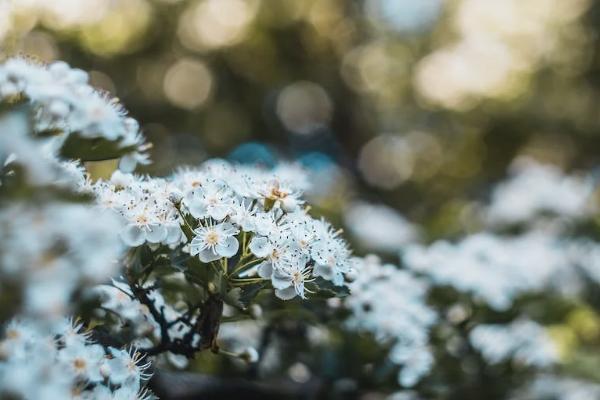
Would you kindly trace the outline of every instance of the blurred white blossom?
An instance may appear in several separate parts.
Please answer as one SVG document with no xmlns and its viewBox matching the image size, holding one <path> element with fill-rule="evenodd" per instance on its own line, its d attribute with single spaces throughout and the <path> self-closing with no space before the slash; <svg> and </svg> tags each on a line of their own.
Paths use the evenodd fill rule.
<svg viewBox="0 0 600 400">
<path fill-rule="evenodd" d="M 409 246 L 403 254 L 403 262 L 413 271 L 424 274 L 429 277 L 434 285 L 450 286 L 461 292 L 471 293 L 476 298 L 488 304 L 494 309 L 503 310 L 510 308 L 515 298 L 523 294 L 539 291 L 551 284 L 558 274 L 570 265 L 559 242 L 554 236 L 539 232 L 533 232 L 515 237 L 504 237 L 484 232 L 468 236 L 456 243 L 438 241 L 427 247 L 420 245 Z"/>
<path fill-rule="evenodd" d="M 365 247 L 370 250 L 394 253 L 403 246 L 416 240 L 418 233 L 417 228 L 409 222 L 400 214 L 392 208 L 381 204 L 374 204 L 358 201 L 349 205 L 344 212 L 344 217 L 345 225 L 352 235 Z"/>
<path fill-rule="evenodd" d="M 67 319 L 63 319 L 50 324 L 34 320 L 14 320 L 6 326 L 4 337 L 0 342 L 0 397 L 19 398 L 26 400 L 85 399 L 98 399 L 102 398 L 150 400 L 155 397 L 143 387 L 150 376 L 147 371 L 149 364 L 141 358 L 139 353 L 103 346 L 91 340 L 89 332 L 84 331 L 82 326 Z"/>
<path fill-rule="evenodd" d="M 477 325 L 470 333 L 470 342 L 482 355 L 489 363 L 494 364 L 510 360 L 522 365 L 537 367 L 547 367 L 558 360 L 558 350 L 548 334 L 541 325 L 529 320 L 517 320 L 507 325 L 502 324 L 494 325 Z"/>
<path fill-rule="evenodd" d="M 116 101 L 97 91 L 88 84 L 88 74 L 82 70 L 70 68 L 65 62 L 55 62 L 47 66 L 36 64 L 21 58 L 13 58 L 0 65 L 0 101 L 14 102 L 25 100 L 34 108 L 33 128 L 36 133 L 54 131 L 61 134 L 54 134 L 50 140 L 56 148 L 60 147 L 68 137 L 75 134 L 85 138 L 101 138 L 114 143 L 127 154 L 122 161 L 123 169 L 132 170 L 137 163 L 148 164 L 147 149 L 137 121 L 126 116 L 126 112 Z"/>
<path fill-rule="evenodd" d="M 117 218 L 98 209 L 82 204 L 49 203 L 38 207 L 19 205 L 14 205 L 0 209 L 0 275 L 3 282 L 22 286 L 24 291 L 24 311 L 43 317 L 59 316 L 65 312 L 72 293 L 83 284 L 99 283 L 113 276 L 120 268 L 118 260 L 124 253 L 124 247 L 114 233 L 120 230 L 121 224 Z"/>
<path fill-rule="evenodd" d="M 548 213 L 573 219 L 590 215 L 595 209 L 592 197 L 595 187 L 594 183 L 590 178 L 566 175 L 556 166 L 540 164 L 530 159 L 516 159 L 511 168 L 511 178 L 497 185 L 492 194 L 491 203 L 487 210 L 487 218 L 492 225 L 501 225 L 523 223 L 530 221 L 544 213 Z"/>
<path fill-rule="evenodd" d="M 376 256 L 369 256 L 363 259 L 355 259 L 356 268 L 359 273 L 356 280 L 350 284 L 351 294 L 345 301 L 346 306 L 353 312 L 347 323 L 350 329 L 371 332 L 379 342 L 393 344 L 389 356 L 392 362 L 402 366 L 398 376 L 399 383 L 408 387 L 413 386 L 431 370 L 434 360 L 429 348 L 429 329 L 437 318 L 436 313 L 425 304 L 427 285 L 407 271 L 399 270 L 396 266 L 389 264 L 382 265 Z"/>
</svg>

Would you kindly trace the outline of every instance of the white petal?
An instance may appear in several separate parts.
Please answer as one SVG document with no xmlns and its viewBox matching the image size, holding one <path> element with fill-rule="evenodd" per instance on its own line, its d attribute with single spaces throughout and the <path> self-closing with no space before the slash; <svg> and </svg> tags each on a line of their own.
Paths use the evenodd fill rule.
<svg viewBox="0 0 600 400">
<path fill-rule="evenodd" d="M 222 257 L 211 249 L 207 248 L 199 252 L 199 257 L 202 262 L 206 263 L 217 260 Z"/>
<path fill-rule="evenodd" d="M 145 241 L 145 234 L 141 228 L 134 224 L 129 224 L 126 228 L 122 230 L 120 235 L 125 244 L 132 247 L 136 247 L 142 245 Z"/>
<path fill-rule="evenodd" d="M 151 225 L 146 232 L 146 238 L 149 242 L 153 243 L 157 243 L 161 242 L 166 239 L 167 235 L 167 230 L 165 226 L 157 224 L 153 225 Z"/>
<path fill-rule="evenodd" d="M 342 273 L 338 272 L 334 274 L 333 275 L 331 280 L 335 286 L 340 286 L 344 285 L 344 277 Z"/>
<path fill-rule="evenodd" d="M 257 271 L 259 276 L 266 279 L 270 279 L 273 273 L 272 263 L 268 261 L 265 261 L 258 265 L 258 269 Z"/>
<path fill-rule="evenodd" d="M 212 207 L 208 210 L 208 214 L 214 219 L 218 221 L 222 220 L 228 215 L 230 211 L 230 207 L 223 205 L 217 205 Z"/>
<path fill-rule="evenodd" d="M 180 226 L 178 225 L 171 225 L 167 227 L 167 232 L 168 232 L 166 240 L 167 245 L 168 244 L 174 244 L 178 243 L 181 239 L 182 231 Z"/>
<path fill-rule="evenodd" d="M 291 286 L 292 284 L 291 280 L 289 275 L 281 273 L 276 268 L 273 272 L 271 279 L 272 284 L 274 288 L 279 289 L 284 289 Z"/>
<path fill-rule="evenodd" d="M 255 236 L 250 240 L 249 248 L 254 255 L 258 257 L 265 257 L 272 252 L 272 246 L 267 238 L 263 237 Z"/>
<path fill-rule="evenodd" d="M 281 289 L 276 289 L 275 291 L 275 295 L 280 299 L 285 300 L 289 300 L 294 298 L 297 294 L 294 288 L 295 287 L 287 287 L 289 288 Z"/>
<path fill-rule="evenodd" d="M 287 212 L 292 212 L 298 209 L 298 200 L 291 196 L 288 196 L 281 201 L 282 209 Z"/>
<path fill-rule="evenodd" d="M 202 249 L 204 245 L 203 239 L 199 239 L 201 238 L 197 236 L 192 239 L 192 240 L 190 244 L 190 254 L 193 256 L 199 254 Z"/>
<path fill-rule="evenodd" d="M 313 275 L 322 277 L 327 280 L 332 280 L 333 276 L 333 271 L 331 267 L 327 265 L 317 264 L 314 268 Z"/>
<path fill-rule="evenodd" d="M 197 199 L 194 199 L 187 203 L 188 211 L 196 218 L 201 219 L 206 217 L 207 215 L 207 211 L 205 205 L 201 200 Z"/>
<path fill-rule="evenodd" d="M 231 257 L 237 253 L 239 248 L 239 242 L 235 237 L 231 236 L 225 240 L 225 243 L 216 246 L 216 252 L 222 256 L 227 257 Z"/>
</svg>

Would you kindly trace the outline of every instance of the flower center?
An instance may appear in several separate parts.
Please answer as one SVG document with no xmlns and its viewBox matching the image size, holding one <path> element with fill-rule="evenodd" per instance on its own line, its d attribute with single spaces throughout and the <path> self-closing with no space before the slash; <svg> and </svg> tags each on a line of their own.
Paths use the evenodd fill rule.
<svg viewBox="0 0 600 400">
<path fill-rule="evenodd" d="M 275 187 L 271 188 L 270 196 L 269 197 L 274 200 L 281 199 L 282 199 L 288 196 L 288 193 L 285 191 L 280 190 L 278 187 Z"/>
<path fill-rule="evenodd" d="M 86 362 L 85 360 L 80 358 L 76 358 L 73 363 L 75 370 L 80 371 L 84 370 L 86 366 Z"/>
<path fill-rule="evenodd" d="M 295 271 L 292 275 L 292 281 L 296 284 L 303 282 L 304 278 L 301 272 L 297 271 Z"/>
<path fill-rule="evenodd" d="M 219 240 L 219 234 L 215 231 L 209 231 L 206 236 L 206 243 L 212 246 L 218 244 Z"/>
<path fill-rule="evenodd" d="M 6 335 L 7 339 L 16 339 L 20 336 L 18 331 L 13 329 L 9 329 L 8 331 L 7 329 Z"/>
<path fill-rule="evenodd" d="M 280 256 L 277 250 L 278 249 L 273 249 L 271 253 L 271 258 L 274 260 L 278 260 Z"/>
</svg>

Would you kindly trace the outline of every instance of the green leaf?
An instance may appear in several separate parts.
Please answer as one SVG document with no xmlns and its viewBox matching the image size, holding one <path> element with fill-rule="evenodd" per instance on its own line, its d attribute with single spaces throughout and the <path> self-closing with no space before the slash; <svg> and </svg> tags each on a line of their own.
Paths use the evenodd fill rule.
<svg viewBox="0 0 600 400">
<path fill-rule="evenodd" d="M 241 288 L 241 293 L 239 299 L 240 303 L 242 304 L 244 308 L 248 307 L 258 294 L 265 286 L 265 283 L 256 283 L 258 284 L 248 285 Z"/>
<path fill-rule="evenodd" d="M 83 161 L 99 161 L 119 158 L 120 157 L 135 150 L 135 146 L 130 146 L 122 147 L 118 141 L 110 141 L 104 138 L 85 138 L 76 132 L 70 134 L 65 141 L 61 149 L 61 156 L 73 159 L 80 159 Z"/>
<path fill-rule="evenodd" d="M 316 286 L 315 293 L 310 297 L 317 298 L 322 298 L 326 299 L 329 298 L 338 297 L 342 298 L 347 296 L 351 293 L 349 289 L 346 285 L 338 286 L 334 285 L 333 283 L 318 276 L 314 282 Z"/>
<path fill-rule="evenodd" d="M 237 287 L 232 289 L 226 293 L 223 297 L 223 301 L 227 304 L 233 307 L 238 308 L 245 308 L 244 305 L 240 300 L 241 294 L 241 288 Z"/>
</svg>

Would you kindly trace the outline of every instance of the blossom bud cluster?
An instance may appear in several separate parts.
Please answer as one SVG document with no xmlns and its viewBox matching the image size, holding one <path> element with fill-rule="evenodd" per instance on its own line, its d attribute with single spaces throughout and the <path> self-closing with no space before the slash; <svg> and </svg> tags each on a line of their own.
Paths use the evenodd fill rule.
<svg viewBox="0 0 600 400">
<path fill-rule="evenodd" d="M 344 284 L 344 274 L 351 271 L 350 253 L 346 244 L 328 222 L 312 218 L 303 206 L 302 191 L 306 185 L 304 175 L 298 168 L 284 165 L 272 171 L 253 167 L 233 165 L 221 160 L 209 160 L 199 168 L 182 170 L 165 179 L 142 177 L 116 172 L 110 181 L 96 183 L 94 188 L 99 204 L 114 211 L 126 221 L 121 236 L 127 245 L 134 247 L 144 244 L 162 244 L 174 247 L 181 245 L 192 255 L 204 263 L 232 259 L 240 264 L 239 273 L 245 276 L 257 275 L 263 279 L 271 281 L 277 296 L 283 300 L 299 296 L 305 298 L 305 283 L 314 281 L 318 277 L 340 286 Z M 189 228 L 190 239 L 183 233 L 182 226 Z"/>
<path fill-rule="evenodd" d="M 0 398 L 19 398 L 30 400 L 50 400 L 61 399 L 92 400 L 101 399 L 124 400 L 149 400 L 155 397 L 144 387 L 150 376 L 147 370 L 149 366 L 139 353 L 101 345 L 91 340 L 89 332 L 83 331 L 82 326 L 69 320 L 65 319 L 49 325 L 32 320 L 14 320 L 6 327 L 4 339 L 0 343 Z"/>
<path fill-rule="evenodd" d="M 379 342 L 393 344 L 388 357 L 393 363 L 403 366 L 398 375 L 399 383 L 405 386 L 412 386 L 431 370 L 433 357 L 428 347 L 430 327 L 437 321 L 437 314 L 425 304 L 427 285 L 407 271 L 398 269 L 395 265 L 388 264 L 382 265 L 376 256 L 369 256 L 362 259 L 354 259 L 361 274 L 350 284 L 351 294 L 346 298 L 345 305 L 353 312 L 347 324 L 352 329 L 372 333 Z"/>
</svg>

